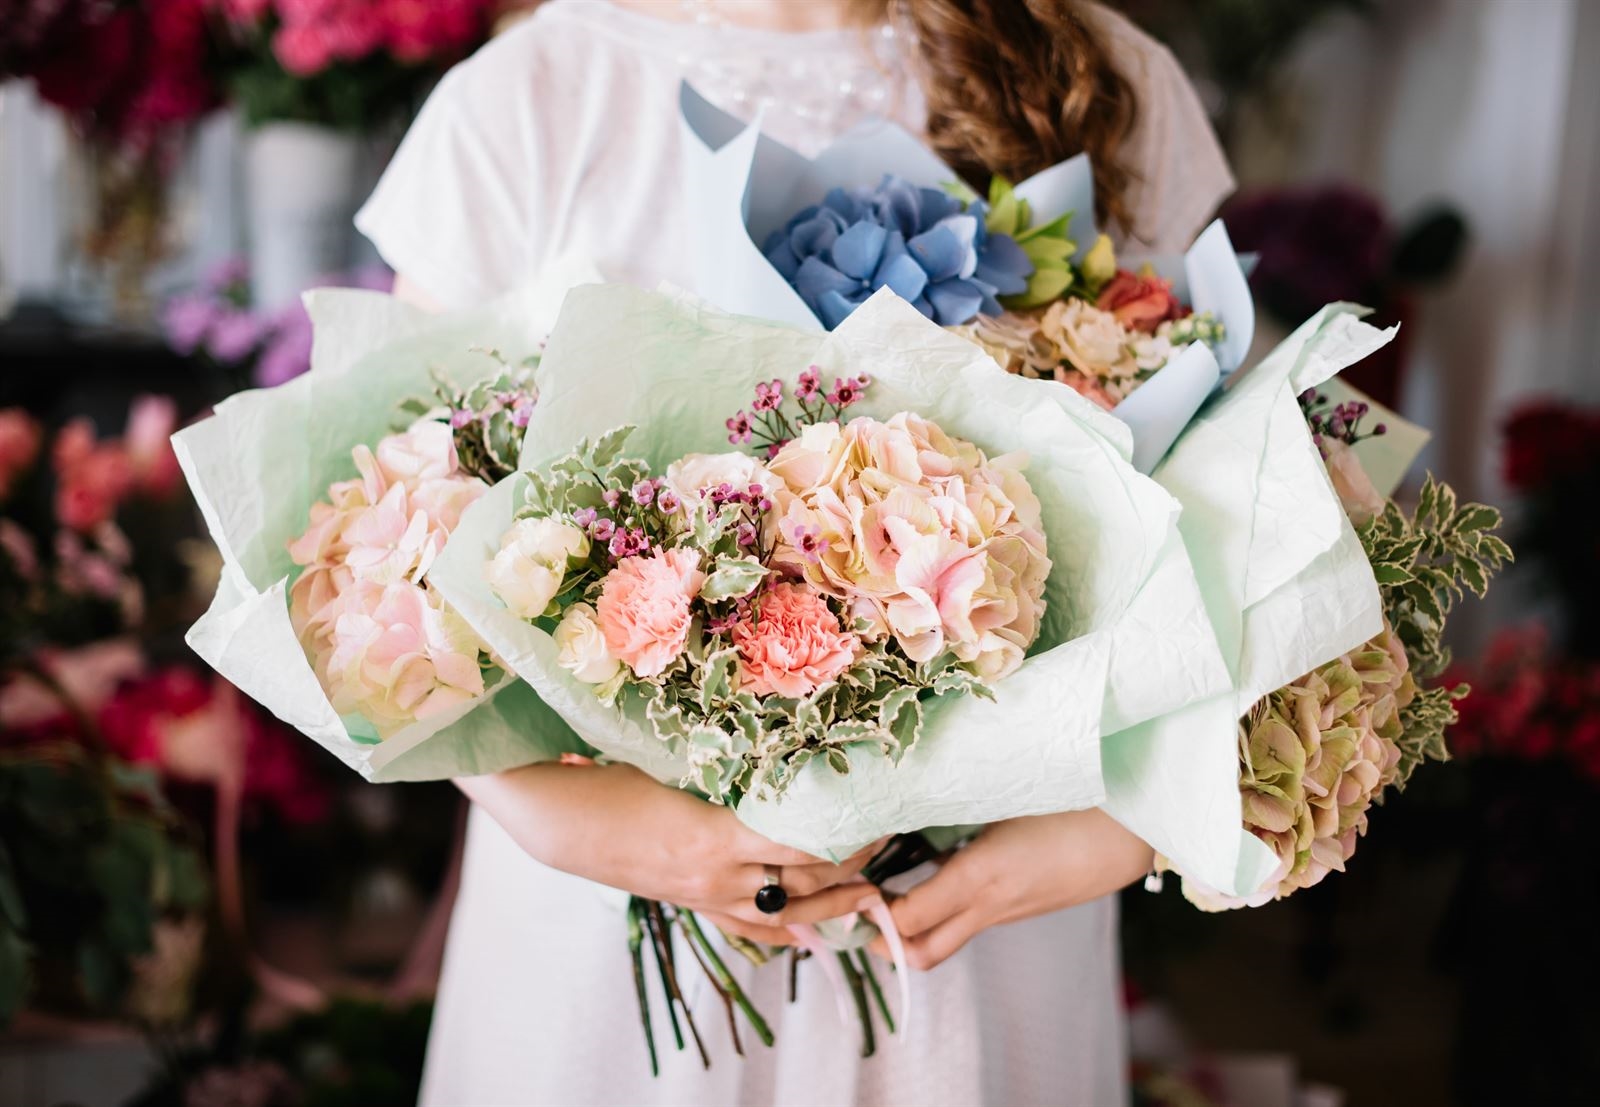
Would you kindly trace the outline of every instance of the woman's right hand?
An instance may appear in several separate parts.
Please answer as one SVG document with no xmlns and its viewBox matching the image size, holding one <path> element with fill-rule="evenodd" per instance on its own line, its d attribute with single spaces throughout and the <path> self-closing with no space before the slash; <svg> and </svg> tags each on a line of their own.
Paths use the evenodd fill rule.
<svg viewBox="0 0 1600 1107">
<path fill-rule="evenodd" d="M 628 765 L 574 765 L 546 763 L 486 776 L 459 778 L 458 785 L 475 802 L 486 809 L 527 853 L 546 865 L 647 898 L 756 925 L 766 932 L 792 924 L 815 923 L 855 911 L 876 897 L 877 889 L 854 879 L 881 844 L 875 844 L 837 865 L 773 842 L 745 826 L 732 811 L 656 781 Z M 779 879 L 790 899 L 781 913 L 766 915 L 754 906 L 754 895 L 764 882 L 769 866 L 780 868 Z"/>
</svg>

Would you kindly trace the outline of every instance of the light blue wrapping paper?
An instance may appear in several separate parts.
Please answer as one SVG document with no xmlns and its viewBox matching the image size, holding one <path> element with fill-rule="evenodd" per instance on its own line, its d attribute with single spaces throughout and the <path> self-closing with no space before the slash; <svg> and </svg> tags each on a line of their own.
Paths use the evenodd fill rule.
<svg viewBox="0 0 1600 1107">
<path fill-rule="evenodd" d="M 959 179 L 956 173 L 903 128 L 878 118 L 861 123 L 811 159 L 760 133 L 759 121 L 748 125 L 714 107 L 685 84 L 680 99 L 685 145 L 686 192 L 693 227 L 695 291 L 726 310 L 817 330 L 822 326 L 792 287 L 765 258 L 759 244 L 803 207 L 820 202 L 830 188 L 871 186 L 889 172 L 923 187 L 940 188 Z M 1130 267 L 1146 261 L 1174 283 L 1175 292 L 1198 311 L 1212 311 L 1225 326 L 1225 336 L 1215 354 L 1201 343 L 1193 344 L 1116 407 L 1115 414 L 1133 429 L 1133 466 L 1149 473 L 1203 402 L 1246 355 L 1255 331 L 1254 306 L 1243 269 L 1220 220 L 1211 223 L 1184 255 L 1123 259 Z M 1078 243 L 1080 258 L 1095 241 L 1093 180 L 1088 156 L 1079 154 L 1016 185 L 1016 194 L 1029 202 L 1035 225 L 1072 212 L 1069 234 Z"/>
</svg>

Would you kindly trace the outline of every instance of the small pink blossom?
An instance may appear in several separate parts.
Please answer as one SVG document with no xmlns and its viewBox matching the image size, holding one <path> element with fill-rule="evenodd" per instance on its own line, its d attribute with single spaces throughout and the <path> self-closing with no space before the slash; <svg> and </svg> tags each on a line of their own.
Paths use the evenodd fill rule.
<svg viewBox="0 0 1600 1107">
<path fill-rule="evenodd" d="M 34 462 L 38 455 L 42 439 L 42 432 L 37 422 L 20 408 L 0 409 L 0 500 L 6 499 L 16 481 Z"/>
</svg>

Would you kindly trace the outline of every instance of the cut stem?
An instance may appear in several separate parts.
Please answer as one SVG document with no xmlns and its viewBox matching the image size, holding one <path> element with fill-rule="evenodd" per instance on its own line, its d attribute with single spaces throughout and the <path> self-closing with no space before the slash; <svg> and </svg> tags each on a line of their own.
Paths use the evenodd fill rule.
<svg viewBox="0 0 1600 1107">
<path fill-rule="evenodd" d="M 848 951 L 837 951 L 836 955 L 849 987 L 855 1003 L 862 1030 L 862 1058 L 868 1058 L 874 1055 L 876 1043 L 871 1013 L 862 979 Z"/>
<path fill-rule="evenodd" d="M 861 973 L 870 990 L 878 1008 L 882 1015 L 889 1033 L 893 1034 L 895 1030 L 894 1019 L 872 965 L 868 951 L 864 948 L 857 951 Z"/>
<path fill-rule="evenodd" d="M 680 915 L 693 941 L 698 942 L 700 949 L 704 953 L 715 981 L 724 988 L 743 1012 L 762 1043 L 770 1047 L 775 1039 L 766 1021 L 756 1009 L 700 928 L 697 918 L 691 911 L 681 911 Z"/>
<path fill-rule="evenodd" d="M 664 950 L 659 926 L 660 920 L 660 906 L 653 901 L 644 900 L 642 910 L 643 920 L 648 927 L 652 947 L 666 997 L 669 1018 L 677 1049 L 681 1052 L 686 1046 L 675 1008 L 682 1000 L 673 971 L 670 954 Z"/>
<path fill-rule="evenodd" d="M 689 912 L 681 912 L 678 916 L 679 922 L 683 924 L 688 944 L 691 952 L 709 979 L 724 1007 L 733 1046 L 737 1055 L 742 1057 L 744 1053 L 737 1028 L 737 1018 L 731 995 L 719 982 L 689 929 L 685 916 Z"/>
<path fill-rule="evenodd" d="M 654 1039 L 643 962 L 643 912 L 642 901 L 637 897 L 631 897 L 627 910 L 628 941 L 641 1020 L 647 1046 L 652 1077 L 659 1077 L 659 1066 Z M 668 1001 L 670 1009 L 670 995 Z"/>
</svg>

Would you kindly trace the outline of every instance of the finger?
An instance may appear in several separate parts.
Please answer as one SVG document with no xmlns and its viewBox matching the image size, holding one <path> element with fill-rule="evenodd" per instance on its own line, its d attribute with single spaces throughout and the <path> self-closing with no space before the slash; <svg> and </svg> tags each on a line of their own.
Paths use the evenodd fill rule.
<svg viewBox="0 0 1600 1107">
<path fill-rule="evenodd" d="M 795 938 L 787 929 L 752 923 L 716 911 L 701 911 L 700 916 L 724 932 L 758 944 L 772 946 L 787 946 L 794 944 Z"/>
<path fill-rule="evenodd" d="M 958 914 L 973 900 L 973 888 L 967 874 L 967 867 L 952 860 L 930 878 L 891 902 L 891 909 L 897 926 L 904 936 L 917 935 Z"/>
<path fill-rule="evenodd" d="M 784 866 L 778 874 L 780 882 L 791 896 L 808 896 L 828 887 L 852 881 L 880 850 L 884 842 L 880 841 L 858 851 L 838 864 L 814 861 L 806 866 Z"/>
<path fill-rule="evenodd" d="M 976 908 L 964 910 L 923 933 L 905 942 L 907 961 L 912 968 L 921 971 L 931 970 L 955 954 L 976 934 L 984 928 L 980 912 Z"/>
<path fill-rule="evenodd" d="M 799 867 L 818 864 L 822 859 L 798 849 L 774 842 L 739 822 L 733 843 L 734 856 L 739 860 L 760 865 L 769 865 L 781 867 Z"/>
<path fill-rule="evenodd" d="M 729 913 L 743 920 L 761 925 L 778 926 L 813 924 L 852 913 L 861 909 L 879 895 L 876 889 L 864 883 L 853 883 L 830 887 L 807 897 L 792 897 L 781 911 L 771 914 L 763 913 L 755 906 L 753 898 L 744 899 L 731 906 Z"/>
</svg>

